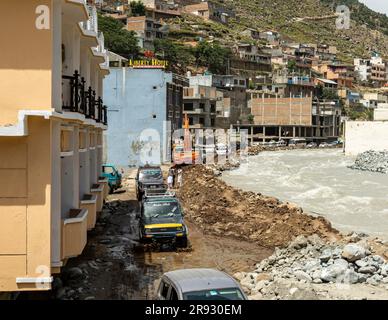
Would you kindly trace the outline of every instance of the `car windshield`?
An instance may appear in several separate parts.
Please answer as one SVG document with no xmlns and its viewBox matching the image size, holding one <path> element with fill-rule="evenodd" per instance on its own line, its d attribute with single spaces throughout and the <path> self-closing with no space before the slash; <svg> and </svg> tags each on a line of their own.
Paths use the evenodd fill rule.
<svg viewBox="0 0 388 320">
<path fill-rule="evenodd" d="M 184 300 L 245 300 L 243 295 L 240 290 L 241 289 L 235 288 L 229 288 L 227 289 L 216 289 L 199 291 L 191 292 L 184 293 L 183 298 L 184 296 Z"/>
<path fill-rule="evenodd" d="M 150 169 L 148 170 L 144 170 L 140 171 L 139 176 L 139 180 L 142 182 L 154 181 L 158 181 L 163 179 L 162 173 L 160 169 Z"/>
<path fill-rule="evenodd" d="M 162 202 L 149 202 L 144 204 L 144 216 L 147 223 L 161 222 L 179 222 L 181 215 L 181 211 L 178 203 L 174 201 L 164 201 Z"/>
</svg>

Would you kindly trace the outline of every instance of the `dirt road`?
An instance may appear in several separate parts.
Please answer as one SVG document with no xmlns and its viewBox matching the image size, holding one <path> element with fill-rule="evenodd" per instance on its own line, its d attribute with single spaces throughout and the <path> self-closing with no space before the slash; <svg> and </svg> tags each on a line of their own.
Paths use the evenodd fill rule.
<svg viewBox="0 0 388 320">
<path fill-rule="evenodd" d="M 233 274 L 238 271 L 250 271 L 257 262 L 267 257 L 272 253 L 269 249 L 261 248 L 250 242 L 242 241 L 205 234 L 198 229 L 194 223 L 187 221 L 191 248 L 186 250 L 177 250 L 171 247 L 159 248 L 152 248 L 138 243 L 138 222 L 136 217 L 139 207 L 135 194 L 135 180 L 131 178 L 126 181 L 123 189 L 110 196 L 96 227 L 89 235 L 88 243 L 82 256 L 70 260 L 64 269 L 60 278 L 55 280 L 54 285 L 50 298 L 59 299 L 116 299 L 120 300 L 131 299 L 149 299 L 154 298 L 159 279 L 163 273 L 180 268 L 211 267 Z"/>
</svg>

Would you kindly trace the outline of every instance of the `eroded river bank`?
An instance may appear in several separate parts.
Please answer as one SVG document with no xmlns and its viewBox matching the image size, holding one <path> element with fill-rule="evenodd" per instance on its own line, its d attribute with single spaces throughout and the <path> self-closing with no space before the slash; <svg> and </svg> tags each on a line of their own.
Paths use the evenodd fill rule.
<svg viewBox="0 0 388 320">
<path fill-rule="evenodd" d="M 388 175 L 377 173 L 353 170 L 347 167 L 354 163 L 354 158 L 344 156 L 341 150 L 299 150 L 262 152 L 258 156 L 250 157 L 247 163 L 242 164 L 240 168 L 223 174 L 223 180 L 232 186 L 248 191 L 258 192 L 278 198 L 282 201 L 292 202 L 300 206 L 307 212 L 327 218 L 339 230 L 348 232 L 352 231 L 363 232 L 388 240 Z"/>
</svg>

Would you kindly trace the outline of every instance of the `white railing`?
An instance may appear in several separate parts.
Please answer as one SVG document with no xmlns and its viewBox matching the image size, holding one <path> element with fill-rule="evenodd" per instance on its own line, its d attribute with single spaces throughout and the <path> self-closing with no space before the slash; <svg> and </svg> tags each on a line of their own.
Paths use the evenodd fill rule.
<svg viewBox="0 0 388 320">
<path fill-rule="evenodd" d="M 82 28 L 87 31 L 91 31 L 97 34 L 98 32 L 98 21 L 97 10 L 95 6 L 87 6 L 89 14 L 89 18 L 88 21 L 82 22 L 81 23 Z"/>
</svg>

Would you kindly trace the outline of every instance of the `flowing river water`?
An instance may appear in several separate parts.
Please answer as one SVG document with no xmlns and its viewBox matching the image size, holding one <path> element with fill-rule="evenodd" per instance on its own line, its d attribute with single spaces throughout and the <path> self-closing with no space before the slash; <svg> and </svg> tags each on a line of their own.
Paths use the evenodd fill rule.
<svg viewBox="0 0 388 320">
<path fill-rule="evenodd" d="M 302 207 L 305 212 L 323 216 L 332 222 L 333 226 L 342 231 L 353 231 L 362 232 L 388 240 L 388 175 L 384 174 L 359 171 L 349 169 L 348 166 L 353 164 L 355 159 L 351 157 L 346 157 L 341 150 L 300 150 L 269 152 L 263 152 L 257 156 L 250 157 L 248 163 L 242 165 L 239 169 L 225 173 L 222 178 L 230 185 L 248 191 L 258 192 L 265 195 L 277 197 L 282 201 L 292 202 Z"/>
</svg>

